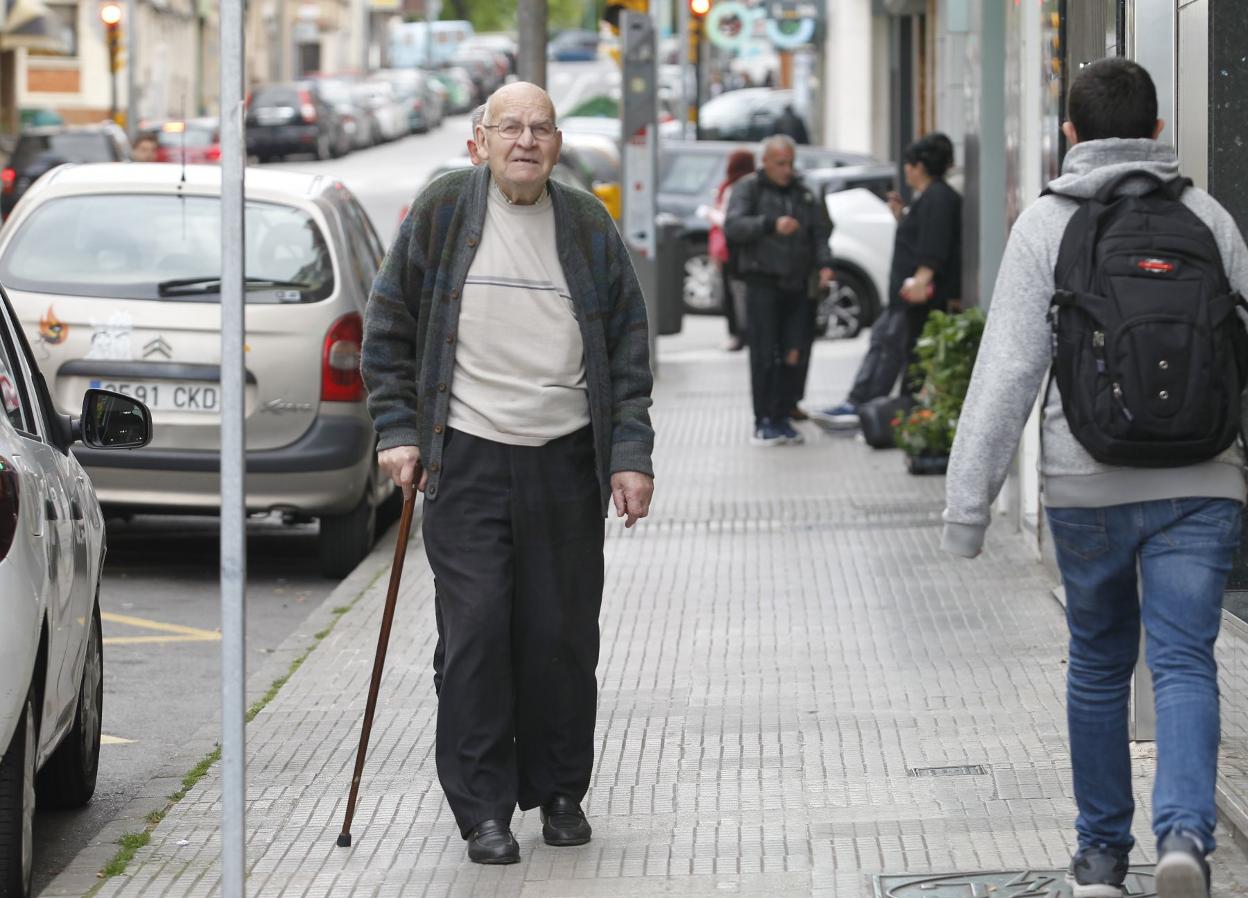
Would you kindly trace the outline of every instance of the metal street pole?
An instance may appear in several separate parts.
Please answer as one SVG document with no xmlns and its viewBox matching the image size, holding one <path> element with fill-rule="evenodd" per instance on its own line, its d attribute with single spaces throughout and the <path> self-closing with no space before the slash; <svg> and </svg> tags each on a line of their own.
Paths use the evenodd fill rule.
<svg viewBox="0 0 1248 898">
<path fill-rule="evenodd" d="M 528 81 L 545 88 L 547 73 L 547 0 L 518 0 L 518 75 L 521 80 Z"/>
<path fill-rule="evenodd" d="M 689 89 L 693 74 L 690 66 L 691 56 L 688 46 L 688 37 L 690 33 L 691 17 L 687 0 L 674 0 L 677 8 L 677 36 L 681 49 L 679 54 L 680 62 L 680 73 L 677 106 L 681 113 L 682 136 L 691 139 L 691 117 L 689 97 Z"/>
<path fill-rule="evenodd" d="M 245 898 L 245 795 L 246 773 L 245 738 L 245 583 L 246 561 L 245 527 L 244 310 L 244 180 L 245 154 L 244 113 L 244 0 L 220 0 L 221 219 L 222 257 L 221 304 L 221 384 L 222 394 L 220 483 L 221 501 L 220 536 L 222 735 L 222 895 L 226 898 Z"/>
<path fill-rule="evenodd" d="M 425 24 L 426 67 L 430 69 L 434 68 L 433 50 L 434 44 L 433 24 L 440 11 L 436 5 L 440 0 L 424 0 Z"/>
<path fill-rule="evenodd" d="M 700 117 L 700 108 L 702 103 L 704 78 L 703 73 L 704 23 L 702 17 L 692 17 L 691 22 L 693 48 L 694 94 L 691 112 L 694 140 L 702 139 Z"/>
<path fill-rule="evenodd" d="M 647 15 L 625 10 L 620 17 L 623 95 L 621 100 L 623 149 L 622 155 L 623 207 L 621 230 L 641 285 L 650 324 L 650 344 L 652 365 L 658 364 L 655 349 L 659 318 L 657 302 L 657 272 L 656 193 L 658 158 L 657 105 L 657 30 L 653 20 Z"/>
<path fill-rule="evenodd" d="M 138 80 L 136 76 L 138 37 L 138 0 L 126 0 L 124 20 L 127 24 L 126 43 L 126 132 L 132 144 L 137 137 L 139 124 Z"/>
</svg>

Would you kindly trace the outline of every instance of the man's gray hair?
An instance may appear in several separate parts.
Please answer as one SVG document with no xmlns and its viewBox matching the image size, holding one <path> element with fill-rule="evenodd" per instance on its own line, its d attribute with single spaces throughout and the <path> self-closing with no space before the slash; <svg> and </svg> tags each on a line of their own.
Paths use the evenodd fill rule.
<svg viewBox="0 0 1248 898">
<path fill-rule="evenodd" d="M 792 137 L 784 134 L 775 134 L 766 138 L 762 144 L 762 150 L 764 155 L 771 150 L 776 149 L 782 149 L 794 154 L 796 153 L 797 144 Z"/>
<path fill-rule="evenodd" d="M 471 123 L 472 133 L 475 139 L 475 134 L 476 128 L 482 124 L 486 110 L 486 104 L 484 103 L 474 109 L 471 115 Z"/>
</svg>

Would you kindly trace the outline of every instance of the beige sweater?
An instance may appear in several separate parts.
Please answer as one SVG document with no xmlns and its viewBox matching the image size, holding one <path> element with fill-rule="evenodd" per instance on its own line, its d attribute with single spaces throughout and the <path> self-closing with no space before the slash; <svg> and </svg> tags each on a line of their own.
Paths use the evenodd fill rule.
<svg viewBox="0 0 1248 898">
<path fill-rule="evenodd" d="M 589 425 L 590 419 L 582 337 L 557 252 L 553 211 L 548 193 L 534 205 L 512 205 L 493 183 L 490 188 L 484 231 L 463 290 L 448 422 L 451 428 L 492 441 L 521 446 L 539 446 Z"/>
</svg>

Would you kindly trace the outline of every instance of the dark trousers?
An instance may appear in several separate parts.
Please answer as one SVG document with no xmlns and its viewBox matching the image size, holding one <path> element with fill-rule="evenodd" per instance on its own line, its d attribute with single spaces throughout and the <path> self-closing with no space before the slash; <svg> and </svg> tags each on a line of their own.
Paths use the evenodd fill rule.
<svg viewBox="0 0 1248 898">
<path fill-rule="evenodd" d="M 435 757 L 440 781 L 463 837 L 486 819 L 510 820 L 516 806 L 528 811 L 559 794 L 581 802 L 588 788 L 593 767 L 599 644 L 598 616 L 604 582 L 604 527 L 592 435 L 589 428 L 539 447 L 510 446 L 450 431 L 445 442 L 438 499 L 425 503 L 422 527 L 426 553 L 435 578 L 440 640 L 434 663 L 439 698 Z"/>
<path fill-rule="evenodd" d="M 774 286 L 754 282 L 747 285 L 747 315 L 754 417 L 756 424 L 765 418 L 777 421 L 788 417 L 803 389 L 803 369 L 800 362 L 796 365 L 787 365 L 785 356 L 794 349 L 803 355 L 808 352 L 809 308 L 810 302 L 803 291 L 787 291 Z"/>
<path fill-rule="evenodd" d="M 907 309 L 902 308 L 904 302 L 897 297 L 886 309 L 872 327 L 868 350 L 856 373 L 855 380 L 848 398 L 853 403 L 861 405 L 874 399 L 891 395 L 905 366 L 910 347 L 908 336 Z"/>
</svg>

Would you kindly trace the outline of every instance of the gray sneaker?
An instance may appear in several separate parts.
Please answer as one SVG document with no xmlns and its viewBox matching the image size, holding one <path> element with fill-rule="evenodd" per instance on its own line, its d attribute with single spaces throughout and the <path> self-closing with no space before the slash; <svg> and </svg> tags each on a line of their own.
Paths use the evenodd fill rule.
<svg viewBox="0 0 1248 898">
<path fill-rule="evenodd" d="M 1162 840 L 1159 851 L 1160 858 L 1155 869 L 1155 880 L 1158 898 L 1210 898 L 1210 871 L 1201 839 L 1186 831 L 1172 831 Z"/>
<path fill-rule="evenodd" d="M 1123 885 L 1128 871 L 1128 854 L 1099 846 L 1079 849 L 1072 859 L 1067 877 L 1074 898 L 1124 898 L 1125 892 Z"/>
</svg>

